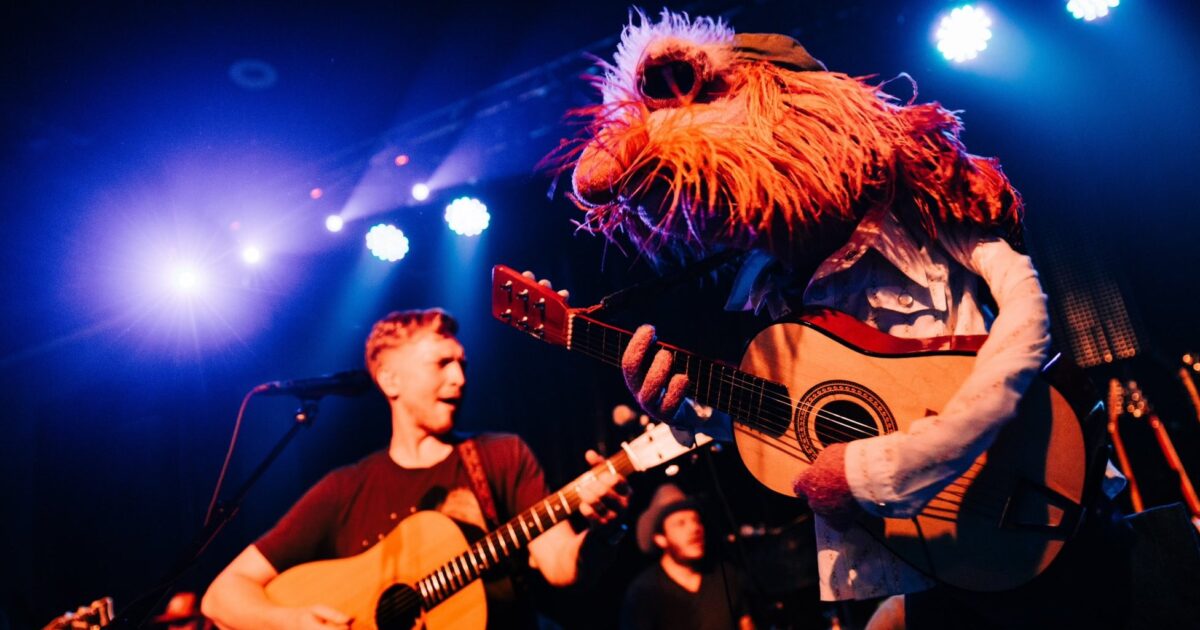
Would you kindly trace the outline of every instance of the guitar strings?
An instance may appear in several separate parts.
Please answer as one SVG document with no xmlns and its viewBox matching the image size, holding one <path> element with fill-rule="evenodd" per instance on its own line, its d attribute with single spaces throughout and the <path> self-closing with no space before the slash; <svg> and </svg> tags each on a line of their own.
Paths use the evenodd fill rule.
<svg viewBox="0 0 1200 630">
<path fill-rule="evenodd" d="M 777 384 L 763 378 L 758 397 L 789 407 L 789 417 L 780 418 L 768 413 L 762 418 L 770 422 L 757 421 L 753 418 L 747 418 L 745 423 L 754 426 L 764 426 L 770 430 L 782 433 L 791 425 L 790 411 L 793 406 L 803 411 L 810 411 L 815 406 L 794 402 L 791 398 L 771 393 L 766 390 L 765 384 Z M 828 421 L 831 425 L 848 429 L 840 435 L 852 440 L 879 435 L 874 425 L 868 425 L 842 415 L 819 409 L 814 414 L 817 418 Z M 736 373 L 731 376 L 721 374 L 709 378 L 721 384 L 729 385 L 733 388 L 748 392 L 754 385 Z M 610 356 L 604 353 L 607 348 L 596 349 L 582 344 L 573 344 L 572 347 L 594 358 L 605 360 Z M 621 349 L 618 344 L 614 350 Z"/>
<path fill-rule="evenodd" d="M 742 422 L 753 428 L 765 427 L 770 431 L 779 433 L 782 437 L 771 437 L 777 449 L 807 463 L 812 463 L 807 455 L 783 438 L 792 423 L 791 411 L 793 407 L 801 411 L 811 411 L 814 405 L 795 402 L 789 397 L 775 394 L 768 390 L 768 386 L 779 384 L 738 369 L 718 364 L 713 365 L 718 368 L 715 378 L 710 368 L 710 384 L 727 385 L 734 391 L 746 392 L 763 400 L 774 402 L 789 409 L 789 416 L 785 419 L 770 412 L 760 413 L 757 418 L 750 415 L 742 416 Z M 813 413 L 813 417 L 828 422 L 822 426 L 828 435 L 848 441 L 880 435 L 878 428 L 823 409 L 819 409 Z M 571 347 L 603 362 L 615 363 L 609 358 L 622 350 L 622 340 L 618 338 L 609 343 L 605 334 L 596 348 L 595 335 L 580 335 L 583 341 L 573 343 Z M 975 497 L 991 499 L 993 509 L 987 510 L 986 515 L 990 518 L 994 516 L 993 511 L 1001 508 L 994 504 L 1007 502 L 1009 495 L 1006 491 L 990 492 L 980 481 L 971 486 L 972 502 L 967 504 L 961 499 L 952 499 L 938 495 L 931 499 L 955 505 L 968 507 L 981 504 Z M 949 483 L 946 488 L 962 487 L 966 480 L 966 473 Z M 682 353 L 689 364 L 692 355 Z M 768 439 L 759 439 L 764 443 L 769 443 Z M 734 403 L 731 392 L 730 404 Z M 689 375 L 685 366 L 684 374 Z"/>
<path fill-rule="evenodd" d="M 713 363 L 723 372 L 727 369 L 733 371 L 731 378 L 720 372 L 715 380 L 719 383 L 729 385 L 734 389 L 740 389 L 754 395 L 752 390 L 755 385 L 747 378 L 760 379 L 758 397 L 790 407 L 794 405 L 807 412 L 812 406 L 793 402 L 790 397 L 772 394 L 766 391 L 766 385 L 780 385 L 735 368 L 731 368 Z M 613 354 L 621 351 L 622 339 L 616 338 L 610 346 L 606 334 L 600 341 L 600 348 L 594 348 L 594 335 L 590 338 L 585 338 L 586 349 L 590 351 L 590 355 L 603 361 L 607 361 L 613 355 L 604 353 L 611 350 Z M 854 434 L 853 429 L 874 429 L 874 425 L 867 425 L 857 422 L 850 418 L 825 410 L 820 410 L 816 412 L 818 418 L 827 419 L 836 418 L 846 421 L 833 423 L 852 429 L 851 435 L 862 437 L 869 437 L 879 434 L 875 431 Z M 786 430 L 791 421 L 790 417 L 785 421 L 775 420 L 773 431 Z M 584 349 L 583 344 L 573 343 L 572 348 Z M 691 355 L 684 353 L 686 360 L 690 361 Z M 710 368 L 710 382 L 714 379 Z M 687 374 L 686 368 L 683 373 Z"/>
<path fill-rule="evenodd" d="M 874 425 L 868 425 L 826 410 L 818 410 L 813 414 L 816 418 L 828 421 L 828 425 L 824 426 L 832 436 L 851 440 L 877 436 L 879 432 Z M 733 375 L 719 374 L 713 381 L 746 391 L 757 385 L 759 398 L 769 400 L 805 411 L 811 410 L 814 405 L 793 402 L 791 398 L 776 395 L 768 392 L 765 386 L 773 383 L 765 379 L 761 379 L 762 383 L 754 384 L 744 375 L 757 379 L 762 378 L 750 375 L 741 370 L 733 370 Z M 769 413 L 763 414 L 767 422 L 755 421 L 755 418 L 747 418 L 745 423 L 753 427 L 765 427 L 784 435 L 791 424 L 791 415 L 785 420 Z M 604 351 L 620 351 L 620 339 L 612 346 L 602 340 L 600 349 L 596 349 L 589 339 L 587 343 L 574 343 L 572 347 L 601 360 L 607 360 L 610 355 Z M 789 451 L 803 461 L 811 463 L 807 456 L 799 455 L 800 451 L 786 443 L 781 437 L 773 438 L 785 453 Z M 1007 500 L 1007 493 L 996 494 L 994 498 Z M 834 427 L 842 427 L 849 431 L 839 431 Z M 948 487 L 956 486 L 959 482 L 952 482 Z M 939 500 L 948 501 L 948 499 L 935 497 Z M 980 497 L 984 495 L 976 490 Z"/>
</svg>

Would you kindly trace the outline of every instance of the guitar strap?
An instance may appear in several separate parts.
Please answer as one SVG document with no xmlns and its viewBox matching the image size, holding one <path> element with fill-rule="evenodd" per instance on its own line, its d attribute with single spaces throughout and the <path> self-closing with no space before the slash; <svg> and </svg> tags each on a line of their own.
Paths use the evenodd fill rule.
<svg viewBox="0 0 1200 630">
<path fill-rule="evenodd" d="M 459 442 L 457 447 L 471 480 L 474 492 L 487 522 L 487 530 L 492 530 L 499 526 L 499 520 L 495 505 L 475 441 L 472 437 Z"/>
</svg>

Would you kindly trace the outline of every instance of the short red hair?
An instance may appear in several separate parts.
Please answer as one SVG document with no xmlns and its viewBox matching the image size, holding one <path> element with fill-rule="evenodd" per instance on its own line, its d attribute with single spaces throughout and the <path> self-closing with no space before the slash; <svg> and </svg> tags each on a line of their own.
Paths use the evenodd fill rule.
<svg viewBox="0 0 1200 630">
<path fill-rule="evenodd" d="M 379 357 L 384 351 L 405 345 L 416 335 L 422 332 L 428 332 L 448 337 L 456 336 L 459 327 L 458 322 L 450 314 L 439 308 L 417 309 L 392 312 L 374 324 L 365 344 L 365 361 L 368 372 L 375 378 L 379 365 Z"/>
</svg>

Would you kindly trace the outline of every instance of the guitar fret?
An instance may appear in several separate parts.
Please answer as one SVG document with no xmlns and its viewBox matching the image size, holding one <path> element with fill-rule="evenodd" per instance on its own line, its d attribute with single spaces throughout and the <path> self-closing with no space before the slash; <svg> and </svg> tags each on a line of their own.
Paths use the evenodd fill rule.
<svg viewBox="0 0 1200 630">
<path fill-rule="evenodd" d="M 534 518 L 537 529 L 540 533 L 545 531 L 545 528 L 540 520 L 540 516 L 535 505 L 535 507 L 530 510 Z"/>
<path fill-rule="evenodd" d="M 500 557 L 495 548 L 492 541 L 491 537 L 487 536 L 485 539 L 495 562 L 499 561 Z"/>
<path fill-rule="evenodd" d="M 757 408 L 755 411 L 755 416 L 761 416 L 762 414 L 764 393 L 765 393 L 765 381 L 762 379 L 756 379 L 758 382 L 758 401 Z"/>
<path fill-rule="evenodd" d="M 532 540 L 533 536 L 531 536 L 529 529 L 523 517 L 519 515 L 517 519 L 520 524 L 525 537 L 528 540 Z"/>
<path fill-rule="evenodd" d="M 544 499 L 543 504 L 547 509 L 547 517 L 551 520 L 552 524 L 557 524 L 557 519 L 552 506 L 548 501 L 548 499 Z"/>
<path fill-rule="evenodd" d="M 438 569 L 434 574 L 438 581 L 438 586 L 437 590 L 440 599 L 442 597 L 443 593 L 446 589 L 446 582 L 445 577 L 441 569 Z"/>
<path fill-rule="evenodd" d="M 468 583 L 475 578 L 471 573 L 470 568 L 465 559 L 460 555 L 454 559 L 455 564 L 461 568 L 461 574 L 465 583 Z"/>
<path fill-rule="evenodd" d="M 429 596 L 426 587 L 424 579 L 416 581 L 416 585 L 417 589 L 421 597 L 425 602 L 429 602 Z"/>
<path fill-rule="evenodd" d="M 468 549 L 467 555 L 470 560 L 472 566 L 474 570 L 477 574 L 481 573 L 478 562 L 475 555 L 475 548 Z"/>
<path fill-rule="evenodd" d="M 512 538 L 513 542 L 515 548 L 519 548 L 520 544 L 520 540 L 516 534 L 515 530 L 511 522 L 507 523 L 507 528 Z"/>
<path fill-rule="evenodd" d="M 507 546 L 503 537 L 501 536 L 496 536 L 498 543 L 506 556 L 509 552 Z"/>
<path fill-rule="evenodd" d="M 560 500 L 562 504 L 564 512 L 569 513 L 571 508 L 569 503 L 563 494 L 561 490 L 556 493 Z"/>
<path fill-rule="evenodd" d="M 450 566 L 453 569 L 452 580 L 458 580 L 453 584 L 457 587 L 460 587 L 463 579 L 459 568 L 455 562 L 451 561 Z"/>
</svg>

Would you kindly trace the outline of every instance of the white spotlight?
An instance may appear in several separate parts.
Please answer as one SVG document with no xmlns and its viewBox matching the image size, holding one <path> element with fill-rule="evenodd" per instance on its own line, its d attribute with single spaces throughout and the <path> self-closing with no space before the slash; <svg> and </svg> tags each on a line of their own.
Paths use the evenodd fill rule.
<svg viewBox="0 0 1200 630">
<path fill-rule="evenodd" d="M 194 267 L 185 265 L 174 268 L 170 274 L 169 281 L 172 287 L 179 293 L 186 295 L 195 295 L 202 291 L 205 283 L 204 278 Z"/>
<path fill-rule="evenodd" d="M 249 245 L 242 249 L 242 258 L 245 263 L 252 265 L 258 264 L 263 258 L 263 253 L 257 246 Z"/>
<path fill-rule="evenodd" d="M 451 230 L 462 236 L 474 236 L 480 234 L 488 227 L 490 220 L 490 215 L 485 204 L 476 198 L 468 197 L 461 197 L 454 200 L 446 207 L 444 217 Z"/>
<path fill-rule="evenodd" d="M 954 9 L 941 19 L 935 36 L 938 50 L 949 60 L 959 63 L 974 58 L 986 48 L 992 36 L 990 28 L 991 20 L 983 10 L 968 4 Z"/>
<path fill-rule="evenodd" d="M 1107 16 L 1111 9 L 1119 6 L 1119 0 L 1069 0 L 1066 6 L 1067 10 L 1077 19 L 1081 19 L 1086 21 L 1090 21 Z"/>
<path fill-rule="evenodd" d="M 409 240 L 399 228 L 389 224 L 378 224 L 369 230 L 365 238 L 367 247 L 373 255 L 382 260 L 389 262 L 394 262 L 403 258 L 409 252 Z"/>
<path fill-rule="evenodd" d="M 430 195 L 430 189 L 428 185 L 424 183 L 419 183 L 412 186 L 411 193 L 413 198 L 418 201 L 426 201 Z"/>
</svg>

